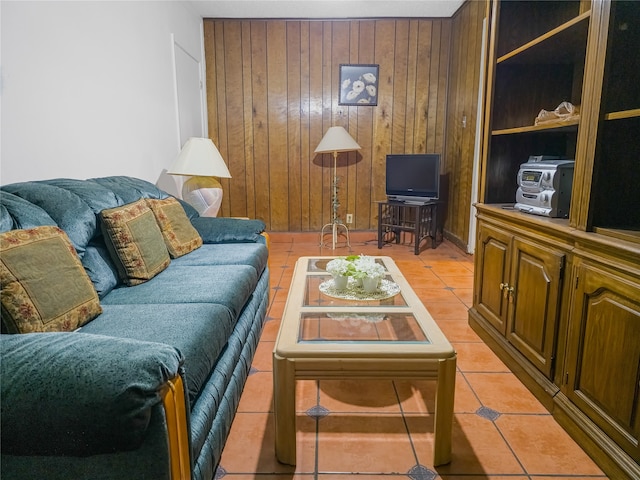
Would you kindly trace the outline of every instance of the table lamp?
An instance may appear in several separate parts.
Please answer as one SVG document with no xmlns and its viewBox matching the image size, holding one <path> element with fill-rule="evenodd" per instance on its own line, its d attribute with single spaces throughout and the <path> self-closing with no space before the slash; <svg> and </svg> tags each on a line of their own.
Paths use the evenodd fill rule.
<svg viewBox="0 0 640 480">
<path fill-rule="evenodd" d="M 222 187 L 217 178 L 231 178 L 229 171 L 221 155 L 211 139 L 192 137 L 187 140 L 180 153 L 166 173 L 173 175 L 192 176 L 182 186 L 182 198 L 194 207 L 201 216 L 216 217 L 220 208 L 223 195 Z"/>
<path fill-rule="evenodd" d="M 330 228 L 332 232 L 332 249 L 336 248 L 338 234 L 338 230 L 342 227 L 345 231 L 347 240 L 347 246 L 350 247 L 349 236 L 349 232 L 347 227 L 338 216 L 338 211 L 339 203 L 338 199 L 337 158 L 339 152 L 351 151 L 362 149 L 359 145 L 342 126 L 333 126 L 328 129 L 317 148 L 315 149 L 315 153 L 333 153 L 334 164 L 333 165 L 333 182 L 332 186 L 333 190 L 332 199 L 332 221 L 324 226 L 321 231 L 320 241 L 320 245 L 324 247 L 324 241 L 325 229 Z"/>
</svg>

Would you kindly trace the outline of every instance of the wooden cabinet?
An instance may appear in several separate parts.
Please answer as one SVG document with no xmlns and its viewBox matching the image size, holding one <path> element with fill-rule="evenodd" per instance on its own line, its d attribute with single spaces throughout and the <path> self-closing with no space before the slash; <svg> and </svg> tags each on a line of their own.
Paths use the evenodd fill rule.
<svg viewBox="0 0 640 480">
<path fill-rule="evenodd" d="M 513 241 L 512 265 L 509 284 L 505 288 L 509 298 L 509 309 L 507 328 L 507 340 L 548 378 L 552 378 L 554 364 L 557 327 L 559 322 L 562 285 L 562 279 L 566 258 L 566 254 L 527 239 L 515 237 Z"/>
<path fill-rule="evenodd" d="M 478 240 L 475 255 L 475 272 L 474 285 L 476 285 L 474 293 L 474 305 L 480 315 L 500 333 L 506 335 L 507 296 L 504 286 L 508 279 L 510 264 L 510 246 L 512 235 L 502 230 L 480 222 L 478 229 Z"/>
<path fill-rule="evenodd" d="M 589 261 L 580 261 L 576 268 L 574 302 L 567 345 L 566 379 L 562 391 L 585 415 L 630 455 L 635 461 L 640 462 L 640 283 L 637 278 L 617 273 L 606 266 Z"/>
<path fill-rule="evenodd" d="M 552 379 L 557 329 L 559 318 L 562 283 L 566 254 L 561 251 L 539 246 L 536 241 L 492 226 L 486 223 L 480 223 L 477 252 L 476 289 L 475 309 L 529 361 L 548 378 Z"/>
<path fill-rule="evenodd" d="M 475 265 L 474 303 L 469 312 L 469 323 L 488 344 L 612 478 L 640 478 L 640 193 L 640 50 L 640 2 L 608 0 L 554 1 L 521 1 L 489 0 L 489 32 L 482 142 L 482 158 Z M 517 171 L 531 155 L 551 155 L 575 160 L 569 218 L 548 218 L 514 211 Z M 534 124 L 540 110 L 554 110 L 562 102 L 572 102 L 580 114 L 562 121 Z"/>
<path fill-rule="evenodd" d="M 499 205 L 478 204 L 478 240 L 476 245 L 473 307 L 469 311 L 469 323 L 474 329 L 611 478 L 640 478 L 640 244 L 569 227 L 563 220 L 527 215 Z"/>
</svg>

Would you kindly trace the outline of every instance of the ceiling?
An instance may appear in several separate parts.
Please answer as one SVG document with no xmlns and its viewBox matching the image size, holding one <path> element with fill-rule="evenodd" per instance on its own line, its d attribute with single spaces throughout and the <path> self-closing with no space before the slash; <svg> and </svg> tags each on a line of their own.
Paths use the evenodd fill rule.
<svg viewBox="0 0 640 480">
<path fill-rule="evenodd" d="M 205 18 L 337 18 L 368 18 L 401 17 L 451 17 L 466 0 L 190 0 L 189 2 L 197 12 Z"/>
</svg>

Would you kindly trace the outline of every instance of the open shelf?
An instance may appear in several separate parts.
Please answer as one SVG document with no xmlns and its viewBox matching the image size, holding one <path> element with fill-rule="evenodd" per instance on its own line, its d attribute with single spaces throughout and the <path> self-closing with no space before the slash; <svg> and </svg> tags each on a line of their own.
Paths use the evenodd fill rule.
<svg viewBox="0 0 640 480">
<path fill-rule="evenodd" d="M 630 109 L 632 110 L 627 110 L 615 112 L 612 112 L 605 114 L 605 120 L 615 120 L 631 118 L 640 117 L 640 109 Z"/>
<path fill-rule="evenodd" d="M 612 5 L 607 46 L 607 54 L 604 78 L 603 99 L 603 112 L 631 112 L 631 116 L 640 109 L 640 83 L 638 73 L 640 69 L 640 57 L 637 52 L 640 45 L 640 1 L 616 1 Z M 625 118 L 617 115 L 611 118 Z"/>
<path fill-rule="evenodd" d="M 591 199 L 591 226 L 614 230 L 628 230 L 633 231 L 640 230 L 640 194 L 638 190 L 640 183 L 640 168 L 638 168 L 638 158 L 640 158 L 640 143 L 637 136 L 640 131 L 640 116 L 629 116 L 602 122 L 599 127 L 598 142 L 595 159 Z"/>
<path fill-rule="evenodd" d="M 588 11 L 518 48 L 496 59 L 498 64 L 509 61 L 513 63 L 568 63 L 576 61 L 576 55 L 584 58 L 590 15 L 591 11 Z"/>
<path fill-rule="evenodd" d="M 500 135 L 542 131 L 569 127 L 577 131 L 578 118 L 565 122 L 556 122 L 552 124 L 534 125 L 535 118 L 541 109 L 550 110 L 567 101 L 579 107 L 581 101 L 587 40 L 592 13 L 590 9 L 580 13 L 581 3 L 573 1 L 520 1 L 500 3 L 500 32 L 497 39 L 498 43 L 492 112 L 493 135 Z"/>
<path fill-rule="evenodd" d="M 638 73 L 640 69 L 640 59 L 637 54 L 640 48 L 640 1 L 616 1 L 611 3 L 602 89 L 600 116 L 598 120 L 596 146 L 590 195 L 589 219 L 586 228 L 606 235 L 627 240 L 636 237 L 640 227 L 640 194 L 638 190 L 640 183 L 640 170 L 638 160 L 640 156 L 640 142 L 637 137 L 640 130 L 640 83 Z"/>
<path fill-rule="evenodd" d="M 574 22 L 576 18 L 581 16 L 590 7 L 579 0 L 556 0 L 552 1 L 538 0 L 501 1 L 499 14 L 498 27 L 500 34 L 496 46 L 496 57 L 500 58 L 544 36 L 559 29 L 567 28 L 567 22 Z"/>
<path fill-rule="evenodd" d="M 550 122 L 538 125 L 509 128 L 492 131 L 492 135 L 508 135 L 543 131 L 560 132 L 568 133 L 577 131 L 577 127 L 579 123 L 579 117 L 571 120 L 558 122 Z"/>
</svg>

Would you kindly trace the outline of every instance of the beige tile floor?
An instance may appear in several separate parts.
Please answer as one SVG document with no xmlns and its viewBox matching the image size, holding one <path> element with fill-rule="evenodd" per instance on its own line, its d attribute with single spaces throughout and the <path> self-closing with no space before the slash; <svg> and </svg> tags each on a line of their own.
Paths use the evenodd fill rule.
<svg viewBox="0 0 640 480">
<path fill-rule="evenodd" d="M 472 302 L 473 258 L 446 241 L 435 249 L 425 248 L 416 256 L 410 243 L 386 246 L 378 250 L 375 232 L 354 232 L 351 237 L 351 248 L 320 248 L 318 234 L 272 233 L 270 253 L 271 283 L 270 310 L 248 380 L 216 476 L 225 480 L 264 479 L 314 479 L 357 480 L 505 479 L 518 480 L 603 479 L 607 477 L 555 421 L 535 398 L 468 326 L 467 311 Z M 350 253 L 391 256 L 458 352 L 457 377 L 454 413 L 452 463 L 436 468 L 431 464 L 433 431 L 434 385 L 431 381 L 309 381 L 299 381 L 297 387 L 297 467 L 282 465 L 275 459 L 271 356 L 295 263 L 301 255 L 346 255 Z"/>
</svg>

